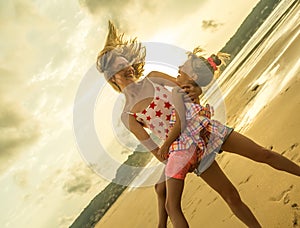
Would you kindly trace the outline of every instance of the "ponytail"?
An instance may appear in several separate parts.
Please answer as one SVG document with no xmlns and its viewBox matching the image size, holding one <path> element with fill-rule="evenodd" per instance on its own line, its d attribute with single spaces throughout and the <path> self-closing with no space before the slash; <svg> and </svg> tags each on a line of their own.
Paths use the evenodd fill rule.
<svg viewBox="0 0 300 228">
<path fill-rule="evenodd" d="M 214 77 L 218 78 L 220 74 L 220 68 L 222 65 L 226 66 L 226 62 L 225 61 L 230 59 L 230 55 L 226 53 L 219 52 L 217 55 L 213 54 L 208 58 L 207 59 L 201 55 L 204 51 L 205 50 L 200 47 L 196 47 L 193 51 L 194 52 L 188 52 L 188 56 L 191 61 L 192 61 L 192 65 L 194 73 L 197 75 L 196 83 L 200 86 L 206 86 L 211 82 Z"/>
</svg>

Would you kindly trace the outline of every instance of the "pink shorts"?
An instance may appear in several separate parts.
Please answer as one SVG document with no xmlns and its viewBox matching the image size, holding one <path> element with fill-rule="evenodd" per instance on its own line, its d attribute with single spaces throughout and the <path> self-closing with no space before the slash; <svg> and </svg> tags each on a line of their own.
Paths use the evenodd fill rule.
<svg viewBox="0 0 300 228">
<path fill-rule="evenodd" d="M 188 172 L 193 170 L 190 170 L 191 167 L 196 165 L 198 161 L 198 159 L 195 145 L 192 145 L 188 150 L 188 151 L 185 150 L 173 152 L 169 154 L 169 156 L 165 169 L 165 175 L 172 178 L 184 180 Z"/>
</svg>

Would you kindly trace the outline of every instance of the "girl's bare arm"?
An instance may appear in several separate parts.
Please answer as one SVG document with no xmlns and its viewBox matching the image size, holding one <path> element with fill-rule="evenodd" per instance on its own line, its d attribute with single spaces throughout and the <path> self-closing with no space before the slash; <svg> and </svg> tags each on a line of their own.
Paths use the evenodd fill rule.
<svg viewBox="0 0 300 228">
<path fill-rule="evenodd" d="M 147 77 L 154 82 L 160 84 L 164 86 L 169 86 L 171 87 L 178 86 L 177 81 L 176 83 L 176 78 L 173 77 L 169 75 L 162 72 L 156 71 L 152 71 L 145 77 Z"/>
<path fill-rule="evenodd" d="M 156 71 L 152 71 L 145 77 L 147 77 L 154 82 L 158 83 L 164 86 L 169 86 L 171 87 L 178 86 L 177 81 L 176 83 L 176 78 L 162 72 Z M 199 97 L 202 93 L 202 91 L 201 87 L 198 86 L 191 83 L 187 83 L 189 84 L 182 85 L 181 87 L 186 94 L 185 99 L 186 102 L 190 101 L 195 103 L 199 103 Z"/>
<path fill-rule="evenodd" d="M 159 146 L 152 140 L 150 136 L 140 123 L 131 115 L 125 113 L 121 115 L 121 119 L 126 128 L 133 133 L 136 137 L 156 158 L 161 161 L 165 161 L 158 155 Z"/>
</svg>

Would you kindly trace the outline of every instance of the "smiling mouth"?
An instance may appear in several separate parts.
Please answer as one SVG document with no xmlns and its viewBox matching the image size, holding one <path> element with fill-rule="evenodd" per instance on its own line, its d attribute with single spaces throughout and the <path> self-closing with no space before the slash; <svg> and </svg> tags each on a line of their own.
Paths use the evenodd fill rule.
<svg viewBox="0 0 300 228">
<path fill-rule="evenodd" d="M 133 78 L 133 74 L 131 73 L 129 73 L 125 75 L 125 78 L 129 78 L 127 79 L 132 78 Z"/>
</svg>

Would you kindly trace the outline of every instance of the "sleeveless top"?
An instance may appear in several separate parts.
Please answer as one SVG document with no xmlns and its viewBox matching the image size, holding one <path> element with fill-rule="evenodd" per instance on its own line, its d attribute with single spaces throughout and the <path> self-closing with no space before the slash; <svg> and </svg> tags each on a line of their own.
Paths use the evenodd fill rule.
<svg viewBox="0 0 300 228">
<path fill-rule="evenodd" d="M 219 149 L 223 143 L 223 139 L 227 133 L 227 127 L 215 120 L 211 120 L 204 115 L 199 115 L 199 111 L 205 111 L 205 107 L 201 106 L 201 105 L 188 102 L 185 102 L 186 112 L 186 128 L 172 144 L 169 149 L 169 153 L 186 150 L 193 144 L 197 145 L 200 150 L 198 152 L 198 160 L 209 153 Z M 168 137 L 168 133 L 170 132 L 176 121 L 175 108 L 173 102 L 172 93 L 167 88 L 148 79 L 152 84 L 155 90 L 152 102 L 141 112 L 133 113 L 128 111 L 127 113 L 134 116 L 137 121 L 141 122 L 157 136 L 164 141 Z"/>
</svg>

